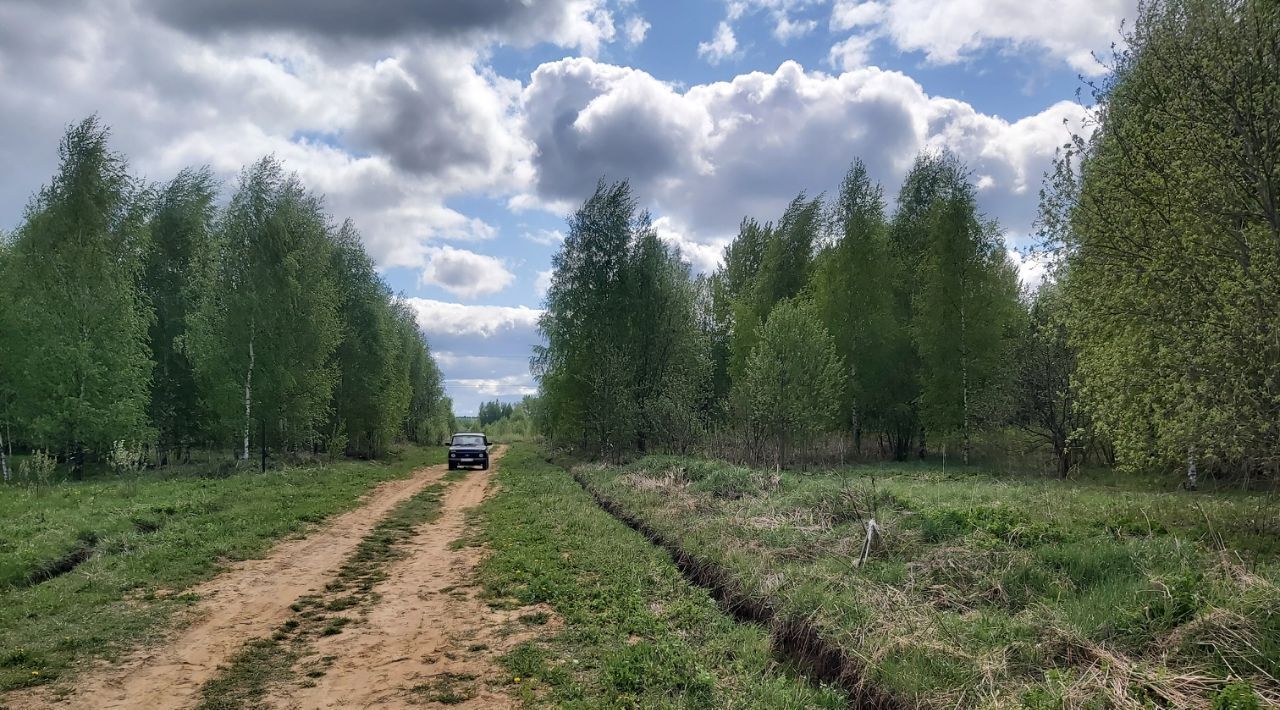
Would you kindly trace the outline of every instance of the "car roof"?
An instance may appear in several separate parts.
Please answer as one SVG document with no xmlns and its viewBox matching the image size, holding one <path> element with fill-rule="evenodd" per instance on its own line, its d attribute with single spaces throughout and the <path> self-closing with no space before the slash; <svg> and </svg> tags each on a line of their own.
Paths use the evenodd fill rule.
<svg viewBox="0 0 1280 710">
<path fill-rule="evenodd" d="M 458 432 L 453 434 L 453 436 L 476 436 L 485 437 L 486 435 L 480 432 Z"/>
</svg>

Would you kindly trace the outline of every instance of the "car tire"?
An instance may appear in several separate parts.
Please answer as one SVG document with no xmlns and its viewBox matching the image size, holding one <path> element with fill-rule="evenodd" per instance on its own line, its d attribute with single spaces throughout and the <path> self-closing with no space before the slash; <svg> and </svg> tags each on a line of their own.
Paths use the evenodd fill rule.
<svg viewBox="0 0 1280 710">
<path fill-rule="evenodd" d="M 489 462 L 486 460 L 482 465 L 482 470 L 488 470 L 489 468 Z"/>
<path fill-rule="evenodd" d="M 448 469 L 449 471 L 453 471 L 457 469 L 456 463 L 450 462 L 448 464 Z"/>
</svg>

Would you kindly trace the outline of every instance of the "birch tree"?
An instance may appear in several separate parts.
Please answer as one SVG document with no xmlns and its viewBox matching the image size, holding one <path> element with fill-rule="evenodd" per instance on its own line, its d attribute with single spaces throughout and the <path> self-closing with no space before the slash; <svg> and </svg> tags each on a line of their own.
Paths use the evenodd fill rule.
<svg viewBox="0 0 1280 710">
<path fill-rule="evenodd" d="M 841 404 L 841 422 L 854 434 L 855 450 L 860 451 L 863 431 L 878 432 L 898 428 L 894 396 L 902 390 L 899 354 L 910 345 L 908 334 L 894 319 L 894 292 L 898 279 L 898 266 L 889 249 L 883 192 L 879 185 L 873 184 L 862 161 L 855 161 L 844 179 L 832 209 L 833 240 L 817 257 L 810 289 L 818 313 L 847 368 L 848 392 Z"/>
<path fill-rule="evenodd" d="M 1078 347 L 1080 392 L 1096 426 L 1115 442 L 1119 458 L 1130 467 L 1188 470 L 1188 458 L 1200 460 L 1199 470 L 1280 475 L 1280 378 L 1280 342 L 1274 337 L 1280 326 L 1275 304 L 1280 301 L 1280 47 L 1280 5 L 1260 0 L 1216 1 L 1164 0 L 1143 5 L 1109 78 L 1097 87 L 1098 128 L 1090 137 L 1079 136 L 1058 166 L 1066 188 L 1052 193 L 1063 227 L 1058 234 L 1071 266 L 1065 287 L 1072 343 Z"/>
<path fill-rule="evenodd" d="M 1012 351 L 1018 307 L 1018 287 L 1016 271 L 1005 252 L 998 229 L 978 217 L 972 191 L 965 185 L 936 201 L 930 209 L 928 239 L 918 277 L 913 329 L 920 355 L 922 391 L 921 412 L 926 427 L 940 433 L 961 435 L 964 463 L 969 463 L 973 432 L 988 425 L 1005 422 L 1008 412 L 1008 356 Z"/>
<path fill-rule="evenodd" d="M 24 435 L 35 445 L 66 454 L 80 472 L 86 456 L 105 452 L 114 440 L 150 438 L 146 413 L 152 364 L 148 354 L 147 332 L 152 316 L 138 288 L 149 240 L 146 225 L 149 195 L 129 176 L 125 159 L 108 148 L 109 133 L 94 116 L 68 129 L 59 147 L 60 165 L 54 178 L 30 201 L 7 258 L 6 301 L 9 356 L 8 370 L 16 418 L 24 423 Z"/>
<path fill-rule="evenodd" d="M 200 398 L 188 345 L 188 320 L 199 297 L 197 289 L 201 281 L 195 277 L 199 261 L 205 258 L 213 247 L 212 233 L 216 192 L 214 179 L 208 169 L 188 170 L 182 171 L 159 191 L 150 223 L 151 243 L 144 270 L 142 288 L 155 313 L 149 332 L 151 358 L 155 363 L 149 410 L 150 419 L 156 430 L 161 462 L 173 447 L 189 447 L 204 438 L 207 416 Z"/>
<path fill-rule="evenodd" d="M 274 158 L 265 158 L 242 172 L 239 186 L 217 227 L 215 263 L 195 325 L 196 367 L 223 430 L 236 433 L 241 459 L 248 460 L 254 434 L 267 437 L 258 444 L 293 446 L 316 440 L 328 409 L 337 375 L 332 356 L 340 337 L 337 297 L 329 261 L 332 246 L 329 223 L 318 198 L 306 192 L 295 176 L 287 176 Z"/>
</svg>

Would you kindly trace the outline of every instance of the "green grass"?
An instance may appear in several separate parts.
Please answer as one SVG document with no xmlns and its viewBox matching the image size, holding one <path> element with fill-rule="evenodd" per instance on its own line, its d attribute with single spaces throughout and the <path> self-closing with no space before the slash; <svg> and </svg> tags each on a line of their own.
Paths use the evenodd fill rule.
<svg viewBox="0 0 1280 710">
<path fill-rule="evenodd" d="M 257 706 L 271 687 L 294 679 L 296 669 L 309 679 L 323 676 L 329 664 L 325 659 L 313 660 L 308 668 L 296 668 L 299 661 L 312 654 L 312 642 L 316 637 L 337 635 L 362 611 L 377 602 L 373 587 L 386 578 L 386 569 L 390 563 L 403 557 L 402 544 L 411 538 L 419 527 L 438 518 L 441 511 L 441 498 L 448 484 L 461 478 L 450 473 L 440 482 L 426 488 L 398 505 L 371 530 L 320 593 L 299 598 L 291 607 L 293 613 L 269 638 L 250 640 L 203 689 L 200 710 L 228 710 Z"/>
<path fill-rule="evenodd" d="M 220 478 L 143 474 L 123 479 L 101 478 L 81 483 L 61 483 L 37 493 L 20 486 L 4 487 L 0 499 L 0 690 L 49 681 L 67 673 L 77 662 L 92 656 L 110 657 L 148 640 L 167 628 L 166 621 L 175 610 L 195 600 L 182 591 L 214 575 L 230 561 L 260 557 L 275 541 L 355 505 L 359 497 L 380 481 L 404 477 L 420 466 L 443 463 L 444 450 L 412 448 L 390 463 L 345 462 L 313 467 L 240 473 Z M 65 573 L 37 583 L 40 571 L 92 541 L 92 551 L 82 563 Z"/>
<path fill-rule="evenodd" d="M 536 639 L 517 646 L 503 658 L 513 688 L 528 705 L 573 708 L 845 708 L 847 701 L 839 690 L 815 687 L 779 665 L 771 655 L 767 630 L 738 622 L 719 610 L 706 591 L 686 583 L 668 556 L 636 533 L 601 510 L 564 469 L 548 463 L 533 445 L 514 445 L 498 467 L 499 492 L 480 508 L 478 538 L 493 550 L 478 572 L 490 604 L 507 609 L 545 602 L 566 624 L 553 632 L 536 610 L 522 615 L 531 628 L 549 629 Z"/>
<path fill-rule="evenodd" d="M 1094 478 L 1085 483 L 997 476 L 975 469 L 942 469 L 925 465 L 853 467 L 805 474 L 754 470 L 706 460 L 650 457 L 624 467 L 584 466 L 577 469 L 596 491 L 691 554 L 727 572 L 745 596 L 768 602 L 784 618 L 802 620 L 859 660 L 865 679 L 909 705 L 928 707 L 1040 707 L 1209 705 L 1236 707 L 1221 698 L 1260 694 L 1280 700 L 1280 564 L 1280 509 L 1274 496 L 1170 491 Z M 855 566 L 872 516 L 885 533 L 865 566 Z"/>
</svg>

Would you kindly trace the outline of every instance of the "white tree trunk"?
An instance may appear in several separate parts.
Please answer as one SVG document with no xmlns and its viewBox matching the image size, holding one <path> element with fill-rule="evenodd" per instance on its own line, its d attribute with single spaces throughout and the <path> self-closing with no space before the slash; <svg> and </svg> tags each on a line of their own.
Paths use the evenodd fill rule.
<svg viewBox="0 0 1280 710">
<path fill-rule="evenodd" d="M 242 459 L 248 462 L 249 454 L 251 423 L 251 410 L 252 392 L 251 385 L 255 362 L 254 347 L 254 328 L 251 324 L 251 329 L 248 352 L 249 356 L 244 388 L 244 402 L 245 418 Z"/>
<path fill-rule="evenodd" d="M 0 434 L 0 470 L 3 474 L 3 481 L 7 484 L 10 480 L 10 471 L 8 466 L 8 462 L 4 447 L 5 444 L 2 432 Z"/>
</svg>

